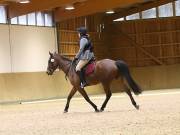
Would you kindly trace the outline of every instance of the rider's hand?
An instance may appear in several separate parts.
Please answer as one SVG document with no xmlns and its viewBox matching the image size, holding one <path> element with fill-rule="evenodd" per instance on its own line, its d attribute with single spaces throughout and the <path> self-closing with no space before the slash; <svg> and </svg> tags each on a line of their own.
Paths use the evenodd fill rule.
<svg viewBox="0 0 180 135">
<path fill-rule="evenodd" d="M 76 57 L 75 57 L 72 62 L 75 63 L 77 59 Z"/>
</svg>

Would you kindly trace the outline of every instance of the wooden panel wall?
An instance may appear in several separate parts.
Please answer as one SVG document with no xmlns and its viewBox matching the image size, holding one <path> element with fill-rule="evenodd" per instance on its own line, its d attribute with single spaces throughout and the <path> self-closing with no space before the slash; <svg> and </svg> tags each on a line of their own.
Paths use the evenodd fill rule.
<svg viewBox="0 0 180 135">
<path fill-rule="evenodd" d="M 109 27 L 111 28 L 109 33 L 112 33 L 111 38 L 112 43 L 110 48 L 111 52 L 111 58 L 116 59 L 123 59 L 131 66 L 144 66 L 157 65 L 159 64 L 146 54 L 141 51 L 143 50 L 141 50 L 134 45 L 136 45 L 140 47 L 146 51 L 146 52 L 154 57 L 165 65 L 175 64 L 180 63 L 180 17 L 174 18 L 152 19 L 142 20 L 130 21 L 126 21 L 112 24 Z"/>
<path fill-rule="evenodd" d="M 1 107 L 1 103 L 6 103 L 26 101 L 39 100 L 50 99 L 65 98 L 69 95 L 68 94 L 72 88 L 72 86 L 68 80 L 67 82 L 62 71 L 57 71 L 54 75 L 50 77 L 45 72 L 41 72 L 21 73 L 8 73 L 0 74 L 0 85 L 0 105 Z M 91 86 L 86 89 L 88 94 L 100 94 L 104 92 L 101 85 L 97 85 L 95 86 Z M 77 96 L 81 95 L 78 93 L 76 93 L 76 97 Z"/>
<path fill-rule="evenodd" d="M 76 30 L 78 27 L 86 25 L 89 31 L 90 36 L 94 46 L 97 59 L 109 58 L 114 59 L 121 59 L 127 62 L 129 66 L 137 67 L 157 65 L 169 65 L 176 64 L 180 63 L 180 17 L 172 18 L 165 18 L 141 20 L 127 21 L 115 23 L 107 25 L 104 24 L 103 16 L 99 14 L 96 15 L 78 18 L 66 21 L 67 22 L 62 22 L 57 25 L 59 38 L 59 52 L 64 55 L 72 59 L 78 51 L 79 47 L 78 38 Z"/>
<path fill-rule="evenodd" d="M 98 14 L 97 15 L 82 17 L 73 19 L 63 22 L 61 22 L 57 24 L 58 36 L 59 48 L 59 52 L 63 55 L 70 58 L 73 58 L 78 51 L 79 49 L 79 41 L 78 34 L 76 30 L 77 28 L 82 26 L 86 26 L 89 32 L 88 33 L 92 42 L 94 47 L 94 51 L 97 59 L 101 59 L 107 57 L 108 53 L 108 49 L 106 45 L 105 44 L 105 35 L 103 31 L 104 26 L 103 19 L 102 15 Z"/>
</svg>

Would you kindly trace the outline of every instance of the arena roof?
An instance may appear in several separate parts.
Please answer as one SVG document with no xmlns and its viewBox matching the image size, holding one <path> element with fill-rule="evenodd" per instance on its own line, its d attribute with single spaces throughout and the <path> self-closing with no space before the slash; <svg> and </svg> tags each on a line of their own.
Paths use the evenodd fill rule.
<svg viewBox="0 0 180 135">
<path fill-rule="evenodd" d="M 22 4 L 18 2 L 22 0 L 0 0 L 0 4 L 3 5 L 7 5 L 8 9 L 8 17 L 11 18 L 38 11 L 53 10 L 55 19 L 57 21 L 61 21 L 67 19 L 83 16 L 92 14 L 96 13 L 105 12 L 109 10 L 114 10 L 118 11 L 118 15 L 119 17 L 119 13 L 124 14 L 130 13 L 131 12 L 126 12 L 127 10 L 136 8 L 140 7 L 142 8 L 144 3 L 151 3 L 151 6 L 155 6 L 158 3 L 167 3 L 172 1 L 174 0 L 30 0 L 30 3 Z M 64 9 L 68 6 L 72 6 L 76 9 L 72 10 L 68 10 Z M 150 7 L 145 6 L 148 8 Z"/>
</svg>

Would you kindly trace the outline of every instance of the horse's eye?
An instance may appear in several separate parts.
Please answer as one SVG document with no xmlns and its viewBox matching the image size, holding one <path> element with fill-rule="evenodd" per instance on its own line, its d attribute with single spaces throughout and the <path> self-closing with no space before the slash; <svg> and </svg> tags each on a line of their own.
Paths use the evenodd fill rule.
<svg viewBox="0 0 180 135">
<path fill-rule="evenodd" d="M 52 59 L 51 58 L 51 62 L 54 62 L 56 60 Z"/>
</svg>

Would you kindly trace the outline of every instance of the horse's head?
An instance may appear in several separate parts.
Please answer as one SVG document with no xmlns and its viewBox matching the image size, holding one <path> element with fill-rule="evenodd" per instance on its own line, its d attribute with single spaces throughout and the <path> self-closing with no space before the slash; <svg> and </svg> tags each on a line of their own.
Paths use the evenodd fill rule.
<svg viewBox="0 0 180 135">
<path fill-rule="evenodd" d="M 48 62 L 47 72 L 45 72 L 49 75 L 52 75 L 54 72 L 58 67 L 58 61 L 56 57 L 54 56 L 56 55 L 50 52 L 49 53 L 50 56 Z"/>
</svg>

